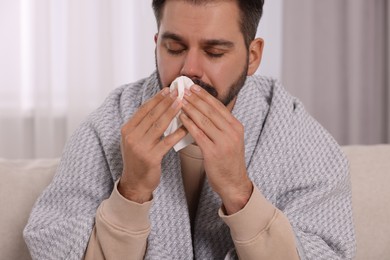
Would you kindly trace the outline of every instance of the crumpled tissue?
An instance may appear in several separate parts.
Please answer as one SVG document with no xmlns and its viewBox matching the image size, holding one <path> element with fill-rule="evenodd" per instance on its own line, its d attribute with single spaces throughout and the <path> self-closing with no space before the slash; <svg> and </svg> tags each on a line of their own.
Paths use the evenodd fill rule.
<svg viewBox="0 0 390 260">
<path fill-rule="evenodd" d="M 177 99 L 182 100 L 184 96 L 184 91 L 185 89 L 189 89 L 192 85 L 194 85 L 193 81 L 189 78 L 185 76 L 180 76 L 173 81 L 170 86 L 170 92 L 171 92 L 177 89 L 178 91 L 178 95 Z M 181 112 L 180 110 L 177 114 L 173 119 L 164 133 L 164 137 L 172 133 L 182 126 L 182 121 L 178 118 L 181 113 Z M 174 146 L 174 150 L 177 152 L 189 145 L 193 143 L 194 141 L 193 137 L 188 133 L 188 134 L 175 145 Z"/>
</svg>

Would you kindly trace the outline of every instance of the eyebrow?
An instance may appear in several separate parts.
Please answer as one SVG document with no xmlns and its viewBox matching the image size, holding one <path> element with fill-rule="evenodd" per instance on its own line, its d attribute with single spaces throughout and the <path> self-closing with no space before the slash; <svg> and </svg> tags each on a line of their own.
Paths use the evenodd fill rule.
<svg viewBox="0 0 390 260">
<path fill-rule="evenodd" d="M 180 42 L 182 42 L 185 40 L 182 37 L 174 33 L 168 32 L 164 32 L 162 36 L 163 41 L 164 40 L 169 39 Z"/>
<path fill-rule="evenodd" d="M 218 39 L 213 39 L 211 40 L 206 40 L 204 41 L 204 45 L 209 47 L 216 46 L 220 46 L 228 48 L 230 48 L 234 47 L 234 43 L 230 41 Z"/>
<path fill-rule="evenodd" d="M 202 45 L 209 47 L 218 46 L 227 47 L 225 48 L 230 48 L 234 47 L 234 43 L 230 41 L 222 39 L 205 39 L 207 40 L 202 40 Z M 164 32 L 162 36 L 162 39 L 165 40 L 173 40 L 179 42 L 185 42 L 185 40 L 180 36 L 174 33 L 170 32 Z"/>
</svg>

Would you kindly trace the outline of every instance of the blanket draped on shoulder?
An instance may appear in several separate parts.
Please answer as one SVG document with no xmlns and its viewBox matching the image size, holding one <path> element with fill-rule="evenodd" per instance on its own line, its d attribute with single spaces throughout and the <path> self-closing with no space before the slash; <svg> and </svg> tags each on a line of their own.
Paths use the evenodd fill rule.
<svg viewBox="0 0 390 260">
<path fill-rule="evenodd" d="M 232 113 L 245 127 L 245 157 L 248 175 L 266 198 L 286 215 L 294 230 L 301 259 L 351 259 L 355 249 L 351 202 L 351 192 L 347 161 L 336 142 L 304 109 L 303 105 L 295 98 L 288 94 L 278 82 L 270 78 L 250 76 L 239 94 Z M 118 88 L 110 94 L 102 106 L 89 116 L 68 141 L 53 181 L 36 202 L 24 232 L 25 240 L 34 259 L 82 259 L 93 227 L 96 211 L 101 202 L 110 196 L 115 181 L 122 175 L 122 159 L 120 149 L 120 128 L 137 110 L 139 106 L 159 91 L 156 73 L 149 78 Z M 172 150 L 163 158 L 161 183 L 154 193 L 154 202 L 150 213 L 151 227 L 145 259 L 223 259 L 235 249 L 228 228 L 219 217 L 217 212 L 222 201 L 211 189 L 206 180 L 201 192 L 198 209 L 192 234 L 185 195 L 181 177 L 179 155 Z"/>
</svg>

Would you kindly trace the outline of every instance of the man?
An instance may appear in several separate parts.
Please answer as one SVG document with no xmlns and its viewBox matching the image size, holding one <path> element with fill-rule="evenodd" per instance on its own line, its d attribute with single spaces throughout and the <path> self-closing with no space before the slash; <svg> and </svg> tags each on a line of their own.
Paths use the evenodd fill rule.
<svg viewBox="0 0 390 260">
<path fill-rule="evenodd" d="M 307 115 L 298 101 L 287 94 L 280 84 L 271 79 L 252 76 L 260 64 L 263 45 L 262 39 L 254 39 L 258 23 L 262 13 L 263 1 L 219 0 L 212 1 L 154 0 L 153 5 L 158 26 L 158 33 L 155 38 L 157 72 L 148 78 L 115 90 L 102 106 L 85 121 L 68 143 L 54 180 L 41 197 L 34 208 L 24 234 L 33 258 L 40 259 L 210 259 L 291 259 L 352 259 L 355 246 L 351 215 L 350 187 L 346 160 L 335 142 L 312 118 Z M 186 76 L 195 82 L 180 101 L 175 90 L 171 94 L 167 87 L 179 76 Z M 179 111 L 183 126 L 170 135 L 162 137 L 166 128 Z M 177 153 L 172 149 L 189 132 L 196 142 Z"/>
</svg>

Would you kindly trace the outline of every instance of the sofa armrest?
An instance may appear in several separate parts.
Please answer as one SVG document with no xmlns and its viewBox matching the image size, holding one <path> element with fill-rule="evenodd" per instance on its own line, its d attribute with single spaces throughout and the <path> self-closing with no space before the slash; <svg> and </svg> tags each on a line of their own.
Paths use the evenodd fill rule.
<svg viewBox="0 0 390 260">
<path fill-rule="evenodd" d="M 23 239 L 22 233 L 28 219 L 31 210 L 36 200 L 43 190 L 51 181 L 58 164 L 59 159 L 33 160 L 12 160 L 0 159 L 0 241 L 0 245 L 1 259 L 16 259 L 20 260 L 31 259 L 26 245 Z"/>
<path fill-rule="evenodd" d="M 390 224 L 389 226 L 390 217 L 390 145 L 374 145 L 370 146 L 350 146 L 342 147 L 349 160 L 352 185 L 352 190 L 353 210 L 357 243 L 357 253 L 356 260 L 364 260 L 368 259 L 373 260 L 388 259 L 390 255 Z"/>
</svg>

